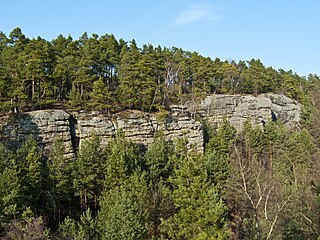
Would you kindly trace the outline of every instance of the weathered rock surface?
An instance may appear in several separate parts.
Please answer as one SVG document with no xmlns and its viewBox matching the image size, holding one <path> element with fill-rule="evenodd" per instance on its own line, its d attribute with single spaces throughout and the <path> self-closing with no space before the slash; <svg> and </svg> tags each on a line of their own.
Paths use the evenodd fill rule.
<svg viewBox="0 0 320 240">
<path fill-rule="evenodd" d="M 0 138 L 2 142 L 11 146 L 20 146 L 23 141 L 27 139 L 28 136 L 33 135 L 46 156 L 48 154 L 52 145 L 56 139 L 61 139 L 65 147 L 65 156 L 72 157 L 84 140 L 90 136 L 93 132 L 100 137 L 102 144 L 106 144 L 111 138 L 115 136 L 117 129 L 122 129 L 126 137 L 134 142 L 148 145 L 152 143 L 155 135 L 158 131 L 162 130 L 167 140 L 174 141 L 175 138 L 184 137 L 188 138 L 189 144 L 199 151 L 203 151 L 203 135 L 201 123 L 193 120 L 188 113 L 170 114 L 162 121 L 158 121 L 154 115 L 138 111 L 127 111 L 117 114 L 110 118 L 106 115 L 100 114 L 97 112 L 90 112 L 68 113 L 62 110 L 41 110 L 7 116 L 0 118 Z"/>
<path fill-rule="evenodd" d="M 162 120 L 157 120 L 156 115 L 152 114 L 148 114 L 140 111 L 126 111 L 114 115 L 112 118 L 108 118 L 108 116 L 97 113 L 99 112 L 84 113 L 86 112 L 75 113 L 73 115 L 76 120 L 75 128 L 76 138 L 81 143 L 85 139 L 93 132 L 100 136 L 103 144 L 107 143 L 111 137 L 115 136 L 117 129 L 122 129 L 126 137 L 132 141 L 137 143 L 141 143 L 145 145 L 151 144 L 156 133 L 161 130 L 166 138 L 172 142 L 175 138 L 186 136 L 188 138 L 190 145 L 194 146 L 198 151 L 203 151 L 203 132 L 201 123 L 191 119 L 190 115 L 188 112 L 181 114 L 171 113 Z"/>
<path fill-rule="evenodd" d="M 55 139 L 61 139 L 65 147 L 65 153 L 68 157 L 72 157 L 74 153 L 74 150 L 72 146 L 71 136 L 70 131 L 69 114 L 62 110 L 42 110 L 38 111 L 29 112 L 7 116 L 0 118 L 0 138 L 2 142 L 11 146 L 19 146 L 31 135 L 33 135 L 35 139 L 42 148 L 46 156 L 49 152 Z"/>
<path fill-rule="evenodd" d="M 203 151 L 203 134 L 202 125 L 199 121 L 195 121 L 190 106 L 180 106 L 174 105 L 171 112 L 161 117 L 157 114 L 149 114 L 139 111 L 126 111 L 113 115 L 112 117 L 94 112 L 86 112 L 68 113 L 63 110 L 43 110 L 5 116 L 0 118 L 0 141 L 9 145 L 19 146 L 29 135 L 33 135 L 47 156 L 55 139 L 61 139 L 65 147 L 65 155 L 72 158 L 83 141 L 93 132 L 100 136 L 102 143 L 105 144 L 116 134 L 117 129 L 122 129 L 126 137 L 135 142 L 147 145 L 153 142 L 153 138 L 156 133 L 161 130 L 168 141 L 174 141 L 175 138 L 187 137 L 190 145 L 199 151 Z M 290 127 L 294 127 L 299 126 L 301 112 L 300 107 L 295 101 L 285 96 L 273 94 L 263 94 L 256 97 L 247 95 L 219 95 L 209 96 L 201 102 L 200 109 L 197 113 L 201 118 L 206 118 L 213 127 L 217 127 L 225 116 L 238 131 L 242 129 L 245 121 L 249 120 L 255 125 L 262 125 L 268 121 L 280 121 Z"/>
<path fill-rule="evenodd" d="M 230 122 L 238 131 L 242 129 L 244 124 L 249 119 L 253 125 L 261 126 L 270 120 L 281 122 L 290 127 L 298 127 L 300 123 L 301 111 L 299 104 L 295 101 L 283 95 L 273 94 L 268 94 L 262 94 L 255 97 L 251 95 L 217 95 L 209 96 L 201 102 L 201 111 L 198 112 L 202 117 L 206 118 L 212 126 L 217 127 L 224 117 L 230 121 Z"/>
</svg>

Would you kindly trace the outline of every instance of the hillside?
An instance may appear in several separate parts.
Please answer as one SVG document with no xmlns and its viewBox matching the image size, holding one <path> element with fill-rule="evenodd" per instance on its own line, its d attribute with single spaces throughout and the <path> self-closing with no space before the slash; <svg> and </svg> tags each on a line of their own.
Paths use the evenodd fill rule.
<svg viewBox="0 0 320 240">
<path fill-rule="evenodd" d="M 319 76 L 310 74 L 306 79 L 292 72 L 265 67 L 261 61 L 256 59 L 240 62 L 215 60 L 177 48 L 155 47 L 149 44 L 139 49 L 135 41 L 116 40 L 112 34 L 87 36 L 86 32 L 77 40 L 61 35 L 49 42 L 41 37 L 30 39 L 23 34 L 20 28 L 15 28 L 8 37 L 0 33 L 0 141 L 0 239 L 261 239 L 318 239 L 320 235 L 320 142 L 320 107 L 319 103 L 320 85 Z"/>
</svg>

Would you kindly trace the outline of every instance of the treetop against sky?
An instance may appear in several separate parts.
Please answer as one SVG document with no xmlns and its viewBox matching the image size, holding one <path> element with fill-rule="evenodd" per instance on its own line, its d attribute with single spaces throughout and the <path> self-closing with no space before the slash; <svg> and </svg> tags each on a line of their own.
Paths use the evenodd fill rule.
<svg viewBox="0 0 320 240">
<path fill-rule="evenodd" d="M 101 35 L 107 33 L 113 33 L 117 38 L 136 39 L 139 44 L 149 43 L 169 47 L 175 46 L 191 51 L 196 51 L 203 55 L 213 58 L 218 57 L 222 59 L 247 60 L 254 58 L 261 59 L 266 65 L 279 69 L 292 70 L 300 75 L 306 76 L 310 73 L 316 74 L 320 73 L 317 59 L 320 52 L 319 39 L 319 31 L 315 30 L 320 22 L 320 17 L 317 12 L 320 6 L 320 2 L 313 0 L 307 2 L 286 0 L 256 1 L 214 0 L 216 1 L 200 0 L 125 1 L 95 0 L 90 2 L 82 0 L 76 2 L 59 0 L 45 2 L 37 0 L 29 1 L 18 0 L 13 3 L 8 1 L 1 1 L 0 6 L 2 10 L 0 26 L 0 30 L 7 34 L 16 27 L 21 27 L 26 35 L 30 37 L 40 36 L 48 40 L 53 39 L 60 34 L 67 36 L 80 37 L 84 31 Z"/>
</svg>

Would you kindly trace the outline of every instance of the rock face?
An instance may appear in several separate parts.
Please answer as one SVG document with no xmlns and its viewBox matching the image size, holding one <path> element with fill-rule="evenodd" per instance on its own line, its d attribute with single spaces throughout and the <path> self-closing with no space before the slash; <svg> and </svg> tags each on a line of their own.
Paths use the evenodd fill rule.
<svg viewBox="0 0 320 240">
<path fill-rule="evenodd" d="M 137 143 L 141 143 L 145 145 L 149 145 L 153 142 L 153 138 L 157 132 L 162 131 L 167 140 L 172 141 L 176 138 L 183 137 L 187 137 L 189 141 L 190 145 L 194 146 L 199 151 L 203 151 L 203 132 L 201 123 L 191 119 L 189 112 L 168 114 L 163 120 L 157 120 L 156 114 L 149 114 L 139 111 L 126 111 L 114 115 L 111 119 L 104 115 L 102 115 L 96 112 L 87 113 L 83 112 L 77 113 L 73 115 L 76 120 L 75 127 L 75 132 L 76 138 L 80 143 L 85 139 L 93 132 L 100 136 L 103 144 L 107 143 L 111 137 L 115 136 L 117 130 L 122 129 L 126 137 L 132 141 Z"/>
<path fill-rule="evenodd" d="M 61 139 L 65 147 L 65 154 L 68 157 L 73 157 L 74 151 L 72 144 L 70 131 L 69 114 L 62 110 L 43 110 L 37 111 L 29 112 L 7 116 L 0 118 L 0 136 L 1 142 L 9 145 L 10 146 L 19 147 L 22 143 L 22 142 L 28 138 L 28 136 L 33 135 L 35 139 L 43 150 L 45 155 L 48 155 L 50 149 L 55 139 Z"/>
<path fill-rule="evenodd" d="M 219 95 L 209 96 L 201 102 L 201 111 L 198 112 L 202 117 L 206 118 L 212 126 L 217 127 L 224 117 L 228 119 L 232 125 L 239 131 L 243 128 L 244 123 L 249 119 L 253 125 L 263 126 L 267 121 L 276 121 L 281 122 L 290 127 L 298 127 L 300 123 L 301 111 L 300 107 L 297 102 L 283 95 L 273 94 L 261 94 L 256 97 L 249 95 Z"/>
<path fill-rule="evenodd" d="M 172 141 L 176 138 L 187 137 L 190 145 L 199 151 L 203 151 L 203 134 L 202 125 L 199 121 L 195 121 L 191 114 L 191 108 L 187 106 L 171 106 L 171 112 L 161 116 L 159 114 L 149 114 L 139 111 L 126 111 L 113 115 L 112 118 L 97 112 L 86 112 L 68 113 L 63 110 L 43 110 L 5 116 L 0 118 L 0 138 L 1 142 L 13 146 L 19 146 L 29 135 L 33 135 L 46 156 L 49 152 L 55 139 L 61 139 L 65 147 L 65 156 L 72 158 L 81 144 L 93 132 L 100 136 L 102 144 L 106 144 L 111 138 L 115 136 L 117 130 L 122 129 L 126 137 L 132 141 L 146 145 L 151 144 L 156 133 L 161 130 L 168 141 Z M 285 96 L 273 94 L 264 94 L 256 97 L 252 96 L 230 95 L 219 95 L 209 96 L 203 100 L 197 113 L 201 118 L 206 118 L 213 127 L 217 127 L 225 116 L 235 128 L 240 131 L 243 127 L 245 121 L 249 120 L 255 125 L 262 125 L 268 121 L 280 121 L 290 127 L 294 127 L 299 126 L 301 112 L 300 107 L 295 101 Z"/>
<path fill-rule="evenodd" d="M 62 110 L 42 110 L 7 116 L 0 118 L 0 138 L 2 142 L 12 147 L 20 146 L 23 141 L 27 139 L 28 136 L 33 135 L 39 145 L 43 150 L 44 155 L 48 155 L 53 144 L 56 139 L 61 139 L 65 147 L 65 154 L 68 158 L 72 158 L 83 141 L 90 136 L 93 132 L 100 136 L 102 144 L 106 144 L 111 138 L 115 136 L 117 130 L 122 129 L 126 137 L 134 142 L 148 145 L 153 142 L 153 138 L 157 132 L 161 130 L 167 140 L 172 141 L 176 138 L 183 137 L 188 138 L 190 146 L 189 147 L 193 146 L 197 151 L 203 151 L 203 136 L 202 125 L 191 118 L 189 112 L 168 114 L 163 120 L 157 120 L 156 115 L 148 114 L 138 111 L 127 111 L 117 114 L 110 118 L 108 116 L 93 112 L 68 113 Z"/>
</svg>

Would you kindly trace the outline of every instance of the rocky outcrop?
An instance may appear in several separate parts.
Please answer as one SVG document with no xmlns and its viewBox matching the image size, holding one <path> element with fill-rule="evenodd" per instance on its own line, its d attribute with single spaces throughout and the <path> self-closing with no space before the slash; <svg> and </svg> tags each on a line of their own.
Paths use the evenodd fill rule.
<svg viewBox="0 0 320 240">
<path fill-rule="evenodd" d="M 174 139 L 184 137 L 188 138 L 189 143 L 189 147 L 193 147 L 199 151 L 203 151 L 203 135 L 202 124 L 198 121 L 194 120 L 195 116 L 193 109 L 190 105 L 178 106 L 171 106 L 171 112 L 165 113 L 148 114 L 140 111 L 126 111 L 116 114 L 111 117 L 95 112 L 83 112 L 69 113 L 63 110 L 45 110 L 14 114 L 0 118 L 0 138 L 1 142 L 13 146 L 19 146 L 29 135 L 33 135 L 46 156 L 49 152 L 55 139 L 61 139 L 65 147 L 65 156 L 72 158 L 83 141 L 89 137 L 92 132 L 94 132 L 101 137 L 102 144 L 106 144 L 111 138 L 115 136 L 117 130 L 122 129 L 126 137 L 134 142 L 148 145 L 153 142 L 153 138 L 158 131 L 162 131 L 168 141 L 174 141 Z M 201 102 L 196 114 L 202 118 L 206 118 L 213 127 L 218 127 L 224 117 L 228 119 L 233 126 L 238 130 L 242 129 L 245 122 L 249 120 L 255 125 L 263 125 L 268 121 L 280 121 L 290 127 L 295 127 L 299 126 L 301 112 L 300 107 L 295 101 L 282 95 L 270 94 L 263 94 L 256 97 L 247 95 L 219 95 L 209 96 Z"/>
<path fill-rule="evenodd" d="M 251 95 L 217 95 L 209 96 L 201 102 L 200 111 L 198 112 L 203 118 L 207 118 L 208 121 L 212 126 L 217 127 L 222 120 L 224 118 L 228 119 L 232 125 L 239 131 L 243 128 L 244 123 L 248 120 L 254 125 L 262 126 L 269 121 L 276 121 L 281 122 L 290 127 L 299 127 L 300 123 L 301 111 L 299 104 L 295 101 L 283 95 L 273 94 L 261 94 L 256 97 Z"/>
<path fill-rule="evenodd" d="M 122 129 L 125 135 L 129 140 L 146 145 L 151 144 L 156 133 L 161 130 L 168 141 L 174 141 L 175 138 L 184 137 L 188 138 L 189 142 L 189 147 L 193 147 L 199 151 L 203 151 L 203 135 L 201 123 L 193 120 L 187 112 L 175 114 L 175 113 L 166 115 L 162 120 L 157 120 L 156 115 L 137 111 L 127 111 L 116 114 L 111 118 L 106 115 L 100 114 L 97 112 L 90 112 L 68 113 L 63 110 L 41 110 L 7 116 L 0 118 L 0 132 L 1 142 L 7 144 L 12 147 L 17 147 L 32 134 L 42 149 L 44 154 L 48 155 L 51 147 L 56 139 L 60 139 L 65 147 L 65 155 L 70 158 L 74 156 L 74 154 L 78 149 L 82 142 L 90 136 L 93 132 L 100 137 L 102 144 L 106 144 L 111 138 L 115 136 L 117 130 Z"/>
<path fill-rule="evenodd" d="M 74 153 L 74 150 L 72 145 L 70 129 L 69 114 L 62 110 L 43 110 L 37 111 L 16 114 L 0 118 L 0 136 L 1 142 L 10 146 L 11 147 L 18 147 L 31 135 L 33 136 L 43 150 L 45 155 L 48 155 L 49 152 L 55 139 L 60 139 L 65 147 L 65 155 L 68 157 L 72 157 Z"/>
<path fill-rule="evenodd" d="M 179 113 L 172 112 L 171 114 L 167 114 L 163 119 L 157 119 L 157 114 L 149 114 L 139 111 L 126 111 L 114 115 L 112 118 L 95 112 L 88 113 L 86 112 L 74 113 L 74 117 L 76 120 L 75 129 L 76 138 L 80 143 L 85 139 L 93 132 L 94 132 L 101 137 L 102 143 L 107 143 L 111 137 L 113 137 L 118 129 L 122 129 L 126 137 L 132 141 L 137 143 L 141 143 L 145 145 L 151 144 L 156 133 L 162 131 L 167 140 L 174 141 L 175 138 L 184 137 L 188 138 L 190 146 L 192 146 L 199 151 L 203 151 L 203 135 L 201 123 L 196 121 L 191 118 L 189 112 Z"/>
</svg>

